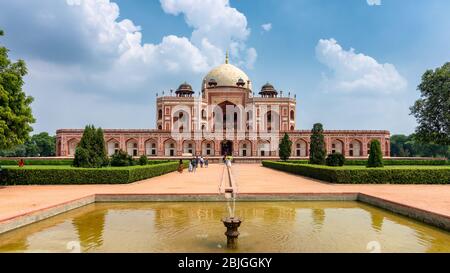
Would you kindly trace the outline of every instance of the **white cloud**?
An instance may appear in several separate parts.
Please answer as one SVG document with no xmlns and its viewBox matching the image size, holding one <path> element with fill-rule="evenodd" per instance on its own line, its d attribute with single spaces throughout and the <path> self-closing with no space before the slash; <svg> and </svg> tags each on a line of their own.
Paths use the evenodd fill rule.
<svg viewBox="0 0 450 273">
<path fill-rule="evenodd" d="M 267 24 L 262 24 L 261 27 L 263 30 L 264 31 L 268 32 L 271 31 L 272 27 L 272 24 L 270 23 L 265 23 Z"/>
<path fill-rule="evenodd" d="M 226 49 L 234 48 L 231 52 L 231 58 L 237 62 L 244 61 L 246 66 L 251 66 L 251 60 L 245 60 L 238 57 L 244 54 L 247 50 L 245 42 L 250 34 L 250 30 L 247 25 L 247 20 L 245 15 L 230 6 L 229 0 L 160 0 L 161 6 L 166 13 L 174 15 L 178 15 L 183 14 L 186 22 L 193 30 L 190 41 L 196 46 L 207 56 L 217 64 L 217 60 L 223 61 L 223 57 Z"/>
<path fill-rule="evenodd" d="M 126 100 L 133 105 L 145 103 L 147 112 L 137 112 L 144 107 L 136 107 L 136 111 L 130 116 L 141 116 L 152 117 L 155 93 L 174 88 L 182 81 L 189 81 L 198 92 L 202 75 L 214 66 L 224 62 L 225 50 L 231 49 L 233 62 L 244 67 L 253 67 L 257 54 L 255 48 L 247 48 L 246 41 L 250 33 L 245 15 L 231 7 L 228 0 L 180 0 L 176 1 L 160 0 L 163 11 L 173 15 L 184 14 L 185 21 L 192 29 L 191 37 L 180 37 L 169 33 L 156 43 L 144 43 L 142 29 L 131 20 L 121 17 L 119 5 L 109 0 L 68 0 L 64 1 L 44 0 L 38 1 L 18 0 L 14 1 L 0 0 L 0 24 L 6 30 L 8 47 L 14 49 L 12 53 L 26 60 L 30 72 L 27 78 L 27 91 L 36 98 L 33 107 L 38 120 L 37 128 L 52 131 L 57 128 L 67 126 L 55 120 L 43 119 L 53 110 L 61 107 L 48 106 L 48 100 L 38 99 L 56 97 L 61 99 L 65 96 L 81 102 L 95 95 L 97 101 L 104 101 L 114 105 Z M 78 119 L 78 108 L 65 106 L 67 124 L 73 124 L 68 119 Z M 105 115 L 93 107 L 90 116 Z M 154 127 L 149 121 L 138 127 Z M 111 107 L 100 107 L 111 114 Z M 119 122 L 114 126 L 121 127 L 127 126 Z M 55 72 L 58 77 L 55 83 Z M 155 21 L 155 27 L 159 27 Z"/>
<path fill-rule="evenodd" d="M 366 0 L 368 5 L 372 6 L 377 5 L 377 6 L 381 5 L 381 0 Z"/>
<path fill-rule="evenodd" d="M 406 80 L 399 74 L 394 65 L 388 63 L 380 64 L 374 58 L 360 53 L 356 53 L 353 48 L 347 51 L 340 46 L 335 39 L 320 39 L 316 47 L 316 55 L 319 61 L 331 69 L 334 74 L 331 79 L 326 79 L 327 89 L 334 89 L 349 92 L 363 92 L 390 93 L 402 90 L 407 86 Z"/>
<path fill-rule="evenodd" d="M 247 62 L 246 63 L 246 67 L 250 69 L 253 69 L 255 63 L 258 55 L 257 54 L 256 50 L 253 48 L 249 48 L 246 53 L 247 59 L 246 57 Z"/>
</svg>

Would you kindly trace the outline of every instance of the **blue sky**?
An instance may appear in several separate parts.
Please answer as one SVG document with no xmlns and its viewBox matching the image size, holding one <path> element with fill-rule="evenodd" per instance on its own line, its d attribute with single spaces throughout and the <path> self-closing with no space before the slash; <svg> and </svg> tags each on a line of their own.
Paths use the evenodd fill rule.
<svg viewBox="0 0 450 273">
<path fill-rule="evenodd" d="M 57 128 L 81 128 L 90 123 L 106 128 L 155 128 L 155 95 L 163 90 L 176 89 L 180 83 L 188 80 L 198 92 L 203 76 L 213 67 L 223 62 L 225 50 L 230 49 L 232 63 L 241 67 L 251 77 L 256 94 L 264 83 L 271 82 L 277 89 L 297 95 L 297 128 L 308 129 L 316 122 L 322 122 L 327 129 L 386 129 L 394 133 L 413 133 L 416 121 L 409 115 L 409 108 L 420 95 L 416 88 L 424 71 L 441 65 L 450 60 L 450 2 L 443 0 L 350 0 L 346 1 L 320 0 L 126 0 L 68 0 L 16 1 L 0 0 L 0 26 L 6 34 L 0 41 L 10 49 L 11 58 L 24 58 L 29 68 L 25 90 L 34 97 L 33 111 L 38 121 L 34 125 L 35 132 L 48 131 L 53 134 Z"/>
</svg>

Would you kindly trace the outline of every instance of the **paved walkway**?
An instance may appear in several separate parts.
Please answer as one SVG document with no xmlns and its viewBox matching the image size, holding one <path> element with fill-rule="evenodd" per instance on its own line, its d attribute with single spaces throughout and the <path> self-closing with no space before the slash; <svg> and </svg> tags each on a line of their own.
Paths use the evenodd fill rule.
<svg viewBox="0 0 450 273">
<path fill-rule="evenodd" d="M 12 186 L 0 187 L 0 222 L 13 217 L 46 208 L 94 194 L 116 194 L 120 193 L 129 194 L 194 194 L 198 193 L 213 194 L 218 193 L 218 187 L 222 177 L 223 165 L 215 164 L 208 168 L 198 169 L 195 174 L 185 171 L 182 175 L 176 172 L 127 185 L 97 185 L 37 186 Z M 331 184 L 262 167 L 258 164 L 233 165 L 233 172 L 239 188 L 239 193 L 363 193 L 394 202 L 444 215 L 450 218 L 450 185 L 343 185 Z"/>
</svg>

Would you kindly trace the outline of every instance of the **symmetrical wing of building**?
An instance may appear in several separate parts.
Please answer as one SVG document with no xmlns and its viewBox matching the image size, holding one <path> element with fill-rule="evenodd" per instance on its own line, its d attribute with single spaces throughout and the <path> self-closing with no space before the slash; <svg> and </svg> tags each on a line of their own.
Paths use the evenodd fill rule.
<svg viewBox="0 0 450 273">
<path fill-rule="evenodd" d="M 232 155 L 236 157 L 278 157 L 278 143 L 286 132 L 293 143 L 292 157 L 308 157 L 311 130 L 296 130 L 296 98 L 276 90 L 269 82 L 263 86 L 258 94 L 254 94 L 251 80 L 242 70 L 228 63 L 228 57 L 225 63 L 211 70 L 203 79 L 200 93 L 196 95 L 191 85 L 183 82 L 175 92 L 157 97 L 156 118 L 156 129 L 104 129 L 106 148 L 110 156 L 120 150 L 126 151 L 133 156 L 146 155 L 150 157 L 178 157 L 192 155 L 213 156 Z M 369 144 L 372 139 L 379 140 L 385 156 L 390 155 L 390 132 L 385 130 L 324 130 L 327 153 L 339 152 L 349 157 L 366 157 L 369 152 Z M 58 129 L 57 134 L 57 156 L 73 156 L 77 145 L 83 135 L 83 129 Z"/>
</svg>

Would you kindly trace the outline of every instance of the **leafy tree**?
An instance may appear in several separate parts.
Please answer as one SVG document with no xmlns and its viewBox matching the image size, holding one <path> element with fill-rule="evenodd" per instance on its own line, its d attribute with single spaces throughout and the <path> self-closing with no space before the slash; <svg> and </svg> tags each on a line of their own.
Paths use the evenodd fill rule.
<svg viewBox="0 0 450 273">
<path fill-rule="evenodd" d="M 55 136 L 51 136 L 46 132 L 42 132 L 42 133 L 34 135 L 31 137 L 30 146 L 32 146 L 36 147 L 37 153 L 37 154 L 33 156 L 43 156 L 41 157 L 55 156 L 56 152 L 55 150 L 56 148 L 56 143 L 55 145 L 56 140 Z"/>
<path fill-rule="evenodd" d="M 35 122 L 30 105 L 34 101 L 32 97 L 26 95 L 22 88 L 24 82 L 23 78 L 27 73 L 27 69 L 24 61 L 20 60 L 14 63 L 8 58 L 8 49 L 4 47 L 0 46 L 0 149 L 9 149 L 17 145 L 23 144 L 29 137 L 29 134 L 32 130 L 31 124 Z M 3 31 L 0 30 L 0 36 L 3 36 Z"/>
<path fill-rule="evenodd" d="M 409 137 L 404 135 L 392 135 L 390 139 L 390 144 L 391 156 L 398 157 L 407 157 L 412 156 L 410 149 L 406 149 L 405 144 L 409 141 Z"/>
<path fill-rule="evenodd" d="M 314 125 L 312 131 L 310 145 L 310 152 L 309 163 L 311 164 L 315 164 L 324 165 L 326 160 L 326 148 L 323 133 L 323 125 L 319 123 L 315 124 Z"/>
<path fill-rule="evenodd" d="M 379 141 L 374 139 L 374 140 L 371 141 L 370 146 L 370 151 L 369 158 L 367 163 L 367 167 L 383 167 L 383 155 L 381 149 L 381 145 Z"/>
<path fill-rule="evenodd" d="M 426 143 L 433 143 L 443 145 L 450 145 L 450 62 L 448 62 L 441 67 L 434 70 L 428 70 L 423 74 L 421 83 L 418 87 L 421 93 L 421 97 L 410 109 L 412 114 L 417 119 L 418 125 L 416 129 L 416 136 L 419 141 Z"/>
<path fill-rule="evenodd" d="M 74 167 L 91 168 L 98 168 L 109 165 L 109 160 L 106 154 L 103 132 L 101 128 L 96 129 L 93 125 L 86 126 L 81 139 L 76 149 L 75 156 L 73 163 Z"/>
<path fill-rule="evenodd" d="M 424 143 L 417 140 L 414 134 L 408 136 L 404 135 L 392 135 L 390 140 L 391 152 L 391 156 L 396 157 L 438 157 L 440 158 L 445 157 L 450 158 L 450 146 L 441 145 L 429 143 Z"/>
<path fill-rule="evenodd" d="M 56 153 L 55 148 L 55 143 L 56 139 L 55 136 L 51 136 L 46 132 L 34 135 L 28 140 L 24 144 L 18 145 L 11 149 L 5 150 L 0 150 L 0 156 L 13 157 L 37 157 L 41 156 L 42 157 L 55 156 Z"/>
<path fill-rule="evenodd" d="M 329 166 L 343 166 L 345 163 L 345 157 L 343 154 L 339 153 L 332 153 L 334 154 L 329 154 L 326 159 L 326 165 Z"/>
<path fill-rule="evenodd" d="M 284 161 L 288 160 L 291 154 L 292 145 L 292 141 L 289 138 L 288 134 L 286 132 L 285 134 L 281 141 L 279 145 L 279 153 L 280 159 Z"/>
</svg>

